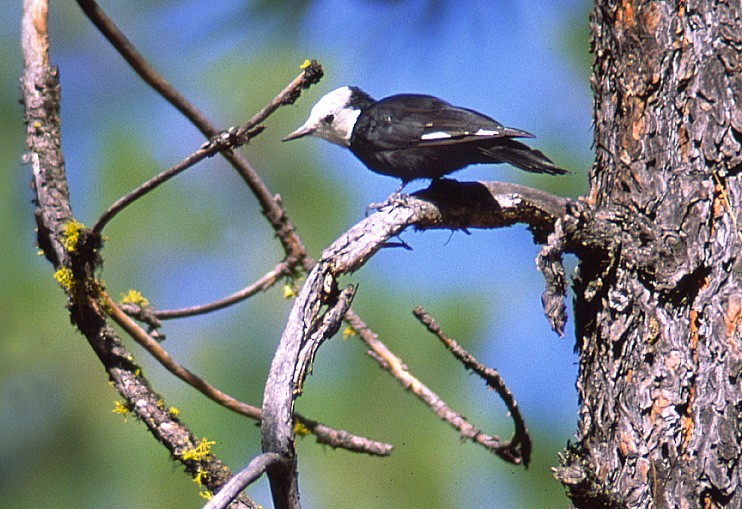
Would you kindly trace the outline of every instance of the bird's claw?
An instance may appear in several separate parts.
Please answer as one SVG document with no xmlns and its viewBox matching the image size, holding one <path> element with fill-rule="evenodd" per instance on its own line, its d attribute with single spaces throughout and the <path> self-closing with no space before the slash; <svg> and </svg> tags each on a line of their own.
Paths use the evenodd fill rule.
<svg viewBox="0 0 742 509">
<path fill-rule="evenodd" d="M 372 211 L 377 211 L 394 205 L 400 203 L 405 204 L 406 199 L 409 195 L 400 193 L 399 191 L 396 191 L 391 194 L 382 202 L 378 202 L 371 203 L 366 207 L 365 214 L 368 217 Z"/>
</svg>

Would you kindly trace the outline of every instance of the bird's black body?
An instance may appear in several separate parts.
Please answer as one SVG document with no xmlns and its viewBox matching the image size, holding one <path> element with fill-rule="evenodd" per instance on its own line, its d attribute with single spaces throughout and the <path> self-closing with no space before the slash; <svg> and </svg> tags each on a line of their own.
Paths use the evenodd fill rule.
<svg viewBox="0 0 742 509">
<path fill-rule="evenodd" d="M 512 138 L 517 137 L 533 137 L 528 132 L 506 128 L 491 118 L 468 109 L 458 108 L 432 96 L 418 95 L 395 95 L 371 104 L 362 110 L 353 130 L 349 149 L 370 169 L 378 173 L 399 178 L 404 182 L 422 178 L 437 179 L 471 164 L 507 162 L 527 171 L 555 174 L 564 173 L 541 153 Z M 446 133 L 451 137 L 424 139 L 425 134 Z M 490 136 L 473 135 L 483 130 L 497 133 Z"/>
<path fill-rule="evenodd" d="M 356 87 L 344 87 L 329 94 L 316 105 L 307 124 L 287 137 L 291 139 L 308 134 L 312 134 L 346 146 L 372 171 L 401 179 L 403 184 L 416 179 L 437 179 L 471 164 L 486 163 L 508 163 L 526 171 L 556 175 L 568 173 L 557 166 L 542 153 L 513 138 L 533 138 L 529 132 L 506 127 L 489 117 L 472 110 L 456 107 L 433 96 L 406 94 L 393 96 L 376 101 Z"/>
</svg>

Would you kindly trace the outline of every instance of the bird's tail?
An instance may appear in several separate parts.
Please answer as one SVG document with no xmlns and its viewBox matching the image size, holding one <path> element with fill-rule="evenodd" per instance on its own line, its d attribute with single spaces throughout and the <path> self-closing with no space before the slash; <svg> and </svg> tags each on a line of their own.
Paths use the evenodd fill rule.
<svg viewBox="0 0 742 509">
<path fill-rule="evenodd" d="M 541 152 L 526 145 L 518 141 L 510 139 L 499 139 L 497 144 L 486 147 L 480 147 L 480 151 L 486 156 L 492 159 L 492 162 L 499 163 L 505 162 L 528 172 L 543 173 L 554 175 L 560 175 L 569 174 L 570 172 L 557 166 Z"/>
</svg>

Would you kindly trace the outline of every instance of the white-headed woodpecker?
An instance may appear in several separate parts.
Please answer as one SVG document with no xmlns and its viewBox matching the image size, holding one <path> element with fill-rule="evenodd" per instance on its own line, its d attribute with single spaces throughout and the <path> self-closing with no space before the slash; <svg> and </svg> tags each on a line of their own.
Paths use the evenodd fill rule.
<svg viewBox="0 0 742 509">
<path fill-rule="evenodd" d="M 432 96 L 409 94 L 396 95 L 377 101 L 358 88 L 345 86 L 328 93 L 314 106 L 306 123 L 283 139 L 286 141 L 309 135 L 318 137 L 350 149 L 371 171 L 401 179 L 403 185 L 415 179 L 436 179 L 472 164 L 485 163 L 508 163 L 525 171 L 555 175 L 569 173 L 557 166 L 541 152 L 513 138 L 533 138 L 533 134 L 517 129 L 505 127 L 493 119 L 470 109 L 460 108 Z"/>
</svg>

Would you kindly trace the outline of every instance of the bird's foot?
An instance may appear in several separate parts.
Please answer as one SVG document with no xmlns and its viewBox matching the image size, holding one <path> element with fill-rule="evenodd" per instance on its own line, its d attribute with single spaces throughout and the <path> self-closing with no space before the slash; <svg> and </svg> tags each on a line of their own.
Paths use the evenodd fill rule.
<svg viewBox="0 0 742 509">
<path fill-rule="evenodd" d="M 400 193 L 407 184 L 408 183 L 404 182 L 398 186 L 393 193 L 388 196 L 383 202 L 377 203 L 372 203 L 367 206 L 365 213 L 367 217 L 371 211 L 376 211 L 393 205 L 396 203 L 403 202 L 408 195 Z"/>
<path fill-rule="evenodd" d="M 394 205 L 398 203 L 404 203 L 405 199 L 410 195 L 400 193 L 399 190 L 397 190 L 391 194 L 382 202 L 377 203 L 375 202 L 368 205 L 365 212 L 367 217 L 373 211 L 377 211 Z"/>
</svg>

